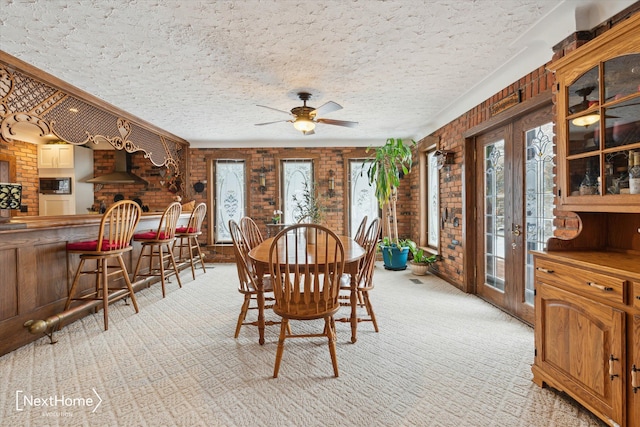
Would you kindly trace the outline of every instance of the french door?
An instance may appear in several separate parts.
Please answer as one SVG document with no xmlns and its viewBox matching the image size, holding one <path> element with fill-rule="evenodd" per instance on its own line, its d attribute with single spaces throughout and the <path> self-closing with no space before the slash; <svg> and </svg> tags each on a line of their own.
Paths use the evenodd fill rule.
<svg viewBox="0 0 640 427">
<path fill-rule="evenodd" d="M 544 249 L 547 239 L 553 235 L 553 141 L 551 108 L 547 107 L 477 137 L 475 149 L 476 193 L 476 290 L 478 295 L 528 323 L 534 324 L 534 299 L 533 262 L 529 251 Z"/>
</svg>

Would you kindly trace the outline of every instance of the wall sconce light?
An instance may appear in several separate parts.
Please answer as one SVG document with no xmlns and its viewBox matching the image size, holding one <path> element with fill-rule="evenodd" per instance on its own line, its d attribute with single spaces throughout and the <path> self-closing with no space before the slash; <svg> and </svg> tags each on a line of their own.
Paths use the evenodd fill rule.
<svg viewBox="0 0 640 427">
<path fill-rule="evenodd" d="M 442 169 L 445 165 L 449 165 L 454 164 L 454 153 L 450 151 L 440 150 L 436 150 L 435 155 L 437 161 L 438 169 Z"/>
<path fill-rule="evenodd" d="M 264 194 L 266 190 L 266 175 L 263 168 L 263 170 L 259 175 L 259 186 L 258 188 L 260 192 Z"/>
<path fill-rule="evenodd" d="M 330 197 L 334 197 L 335 193 L 335 174 L 333 170 L 329 170 L 328 187 L 328 196 Z"/>
<path fill-rule="evenodd" d="M 258 188 L 261 193 L 264 194 L 266 190 L 266 170 L 264 166 L 264 158 L 260 174 L 259 175 L 259 186 Z"/>
</svg>

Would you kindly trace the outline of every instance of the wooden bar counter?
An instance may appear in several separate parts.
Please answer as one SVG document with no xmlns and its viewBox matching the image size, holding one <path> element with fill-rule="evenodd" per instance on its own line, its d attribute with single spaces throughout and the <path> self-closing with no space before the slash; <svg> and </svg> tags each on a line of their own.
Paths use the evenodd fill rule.
<svg viewBox="0 0 640 427">
<path fill-rule="evenodd" d="M 26 321 L 44 319 L 63 311 L 71 281 L 80 259 L 76 256 L 67 257 L 66 244 L 71 242 L 96 239 L 102 215 L 96 214 L 37 217 L 17 217 L 8 223 L 0 225 L 0 356 L 37 339 L 42 338 L 42 334 L 32 334 L 23 326 Z M 143 213 L 137 231 L 156 230 L 162 213 L 155 213 Z M 124 255 L 128 270 L 131 274 L 141 249 L 140 244 L 134 244 L 133 250 Z M 179 223 L 186 224 L 191 213 L 182 213 Z M 86 281 L 83 285 L 87 289 L 94 286 L 91 277 L 85 277 Z M 71 319 L 72 321 L 89 314 L 87 310 Z M 134 289 L 138 289 L 147 282 L 141 281 L 134 284 Z"/>
</svg>

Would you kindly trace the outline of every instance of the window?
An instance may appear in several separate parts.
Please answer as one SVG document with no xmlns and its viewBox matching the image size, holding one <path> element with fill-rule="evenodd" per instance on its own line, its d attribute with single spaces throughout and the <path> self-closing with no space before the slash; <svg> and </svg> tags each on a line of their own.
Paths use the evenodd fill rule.
<svg viewBox="0 0 640 427">
<path fill-rule="evenodd" d="M 228 225 L 229 220 L 233 220 L 239 223 L 240 219 L 245 216 L 246 208 L 246 163 L 244 160 L 232 159 L 216 159 L 214 163 L 215 193 L 215 234 L 214 241 L 217 243 L 229 243 L 232 241 Z"/>
<path fill-rule="evenodd" d="M 281 185 L 283 220 L 284 224 L 293 224 L 297 222 L 298 213 L 295 208 L 296 204 L 293 199 L 294 194 L 299 200 L 306 186 L 309 190 L 313 190 L 313 160 L 291 160 L 281 160 Z"/>
<path fill-rule="evenodd" d="M 350 236 L 354 237 L 358 227 L 364 217 L 368 216 L 368 222 L 379 216 L 379 207 L 378 202 L 375 196 L 375 187 L 369 183 L 369 179 L 367 175 L 371 161 L 364 159 L 351 159 L 349 162 L 349 181 L 350 185 L 349 214 L 349 224 Z"/>
<path fill-rule="evenodd" d="M 427 243 L 428 247 L 438 248 L 439 242 L 439 175 L 438 160 L 435 154 L 437 150 L 433 149 L 426 153 L 427 169 Z"/>
<path fill-rule="evenodd" d="M 428 137 L 418 146 L 419 157 L 420 193 L 419 210 L 420 226 L 418 244 L 419 246 L 432 248 L 434 252 L 439 251 L 440 212 L 439 197 L 440 169 L 438 163 L 438 157 L 436 156 L 438 137 Z"/>
</svg>

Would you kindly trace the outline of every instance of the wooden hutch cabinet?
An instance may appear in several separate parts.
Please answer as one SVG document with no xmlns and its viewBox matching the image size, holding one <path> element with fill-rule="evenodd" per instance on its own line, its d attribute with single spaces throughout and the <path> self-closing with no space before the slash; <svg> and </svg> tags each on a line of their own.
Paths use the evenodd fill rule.
<svg viewBox="0 0 640 427">
<path fill-rule="evenodd" d="M 547 385 L 567 393 L 611 426 L 640 427 L 640 192 L 636 193 L 635 170 L 628 171 L 640 154 L 640 12 L 552 64 L 558 84 L 557 101 L 557 210 L 574 212 L 580 225 L 578 235 L 570 240 L 551 238 L 545 251 L 535 252 L 535 360 L 532 369 L 534 382 L 540 386 Z"/>
</svg>

